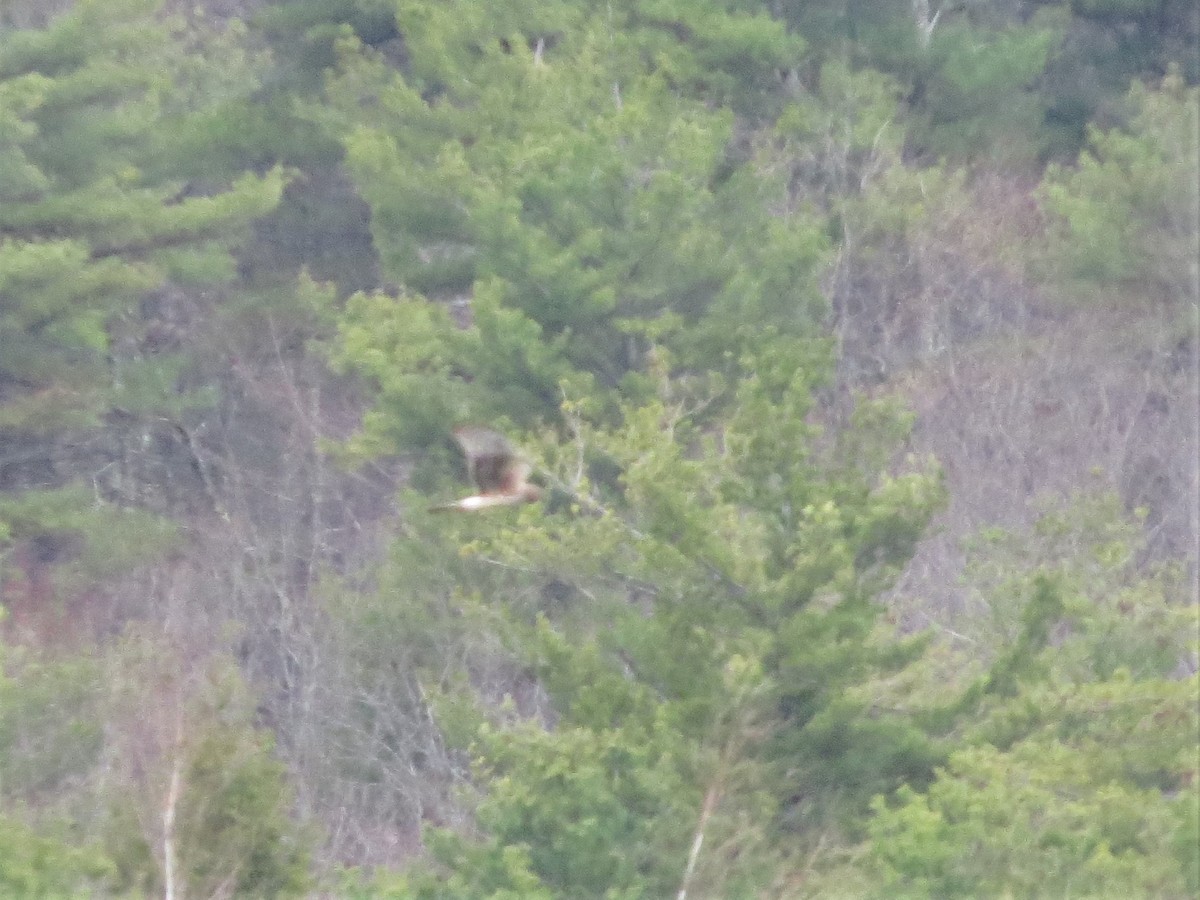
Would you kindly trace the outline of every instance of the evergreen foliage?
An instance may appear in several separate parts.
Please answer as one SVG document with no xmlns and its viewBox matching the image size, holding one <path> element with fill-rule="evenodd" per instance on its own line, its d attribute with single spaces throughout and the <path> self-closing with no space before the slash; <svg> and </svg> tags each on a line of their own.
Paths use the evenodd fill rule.
<svg viewBox="0 0 1200 900">
<path fill-rule="evenodd" d="M 110 882 L 113 866 L 102 853 L 91 848 L 79 848 L 53 837 L 39 834 L 21 823 L 0 817 L 0 889 L 13 896 L 35 897 L 79 896 L 105 891 Z"/>
<path fill-rule="evenodd" d="M 223 181 L 205 189 L 188 183 L 186 175 L 162 169 L 162 134 L 190 112 L 181 95 L 186 90 L 197 105 L 221 97 L 218 68 L 193 64 L 191 72 L 169 60 L 182 49 L 153 2 L 122 0 L 118 3 L 83 2 L 42 29 L 13 32 L 0 45 L 0 114 L 5 136 L 0 173 L 0 383 L 6 396 L 0 420 L 5 445 L 21 449 L 4 463 L 2 486 L 21 498 L 5 502 L 4 530 L 9 541 L 76 533 L 98 536 L 118 512 L 91 517 L 68 486 L 85 482 L 115 504 L 137 505 L 143 490 L 124 450 L 135 434 L 151 441 L 156 420 L 174 421 L 193 405 L 209 402 L 204 393 L 182 388 L 186 356 L 146 313 L 169 291 L 220 290 L 235 274 L 232 249 L 254 220 L 277 204 L 284 181 L 283 171 L 224 173 Z M 146 531 L 128 518 L 129 530 L 108 529 L 110 560 L 119 559 L 118 534 L 133 551 Z"/>
<path fill-rule="evenodd" d="M 241 727 L 217 726 L 209 729 L 192 752 L 185 777 L 187 789 L 181 800 L 180 838 L 190 892 L 201 894 L 230 890 L 237 895 L 272 896 L 300 894 L 309 882 L 307 855 L 288 818 L 291 799 L 281 763 L 271 757 L 271 739 Z"/>
<path fill-rule="evenodd" d="M 1140 537 L 1111 498 L 1083 498 L 1068 512 L 1048 511 L 1038 525 L 1038 549 L 1031 553 L 1016 535 L 996 534 L 979 553 L 983 568 L 1004 578 L 986 584 L 997 607 L 1021 606 L 1021 624 L 970 697 L 980 704 L 956 749 L 925 792 L 904 786 L 890 803 L 879 797 L 870 826 L 870 853 L 880 875 L 878 895 L 915 897 L 1006 893 L 1048 897 L 1076 891 L 1089 896 L 1188 896 L 1197 884 L 1195 754 L 1197 678 L 1174 676 L 1180 659 L 1195 651 L 1195 616 L 1176 571 L 1139 578 L 1131 564 Z M 1043 553 L 1043 570 L 1012 572 L 1013 559 L 1035 560 Z"/>
<path fill-rule="evenodd" d="M 1127 99 L 1129 113 L 1126 126 L 1103 131 L 1097 127 L 1090 129 L 1088 146 L 1075 169 L 1054 167 L 1048 172 L 1045 187 L 1047 206 L 1059 218 L 1058 251 L 1068 277 L 1082 281 L 1088 291 L 1111 284 L 1126 294 L 1175 305 L 1194 300 L 1195 250 L 1200 233 L 1196 210 L 1200 207 L 1200 185 L 1190 152 L 1194 148 L 1200 92 L 1187 86 L 1177 70 L 1171 71 L 1156 90 L 1136 82 Z"/>
<path fill-rule="evenodd" d="M 1186 4 L 1134 0 L 956 5 L 900 2 L 338 0 L 168 4 L 154 0 L 10 1 L 0 25 L 0 614 L 0 895 L 344 896 L 362 898 L 1192 896 L 1200 892 L 1195 558 L 1151 539 L 1165 520 L 1143 500 L 1179 503 L 1197 453 L 1176 421 L 1193 400 L 1197 220 L 1196 25 Z M 469 488 L 451 431 L 464 423 L 503 430 L 530 464 L 543 500 L 472 516 L 423 511 Z M 1071 409 L 1036 353 L 1077 353 L 1069 331 L 1113 319 L 1145 374 L 1144 385 L 1110 382 Z M 964 514 L 954 489 L 1020 455 L 1037 463 L 1058 455 L 1067 474 L 1036 502 L 1033 476 L 1003 486 L 1011 505 Z M 1074 473 L 1069 440 L 1048 450 L 1051 425 L 1106 423 L 1104 470 Z M 932 424 L 963 397 L 983 398 L 972 422 Z M 942 527 L 955 565 L 923 571 Z"/>
</svg>

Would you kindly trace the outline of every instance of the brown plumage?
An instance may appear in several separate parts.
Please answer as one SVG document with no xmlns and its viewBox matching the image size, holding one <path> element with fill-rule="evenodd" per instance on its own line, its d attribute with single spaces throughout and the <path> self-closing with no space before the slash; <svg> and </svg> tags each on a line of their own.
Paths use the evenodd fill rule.
<svg viewBox="0 0 1200 900">
<path fill-rule="evenodd" d="M 531 471 L 530 465 L 519 457 L 509 441 L 502 435 L 490 429 L 476 426 L 462 426 L 454 430 L 454 436 L 466 458 L 469 476 L 478 487 L 479 493 L 454 502 L 430 507 L 430 511 L 476 511 L 492 507 L 514 505 L 539 500 L 541 489 L 527 481 Z"/>
</svg>

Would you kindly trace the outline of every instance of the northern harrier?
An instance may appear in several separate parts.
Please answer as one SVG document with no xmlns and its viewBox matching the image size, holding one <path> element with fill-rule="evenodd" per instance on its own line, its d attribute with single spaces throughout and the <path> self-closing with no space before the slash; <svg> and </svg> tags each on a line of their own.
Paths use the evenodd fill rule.
<svg viewBox="0 0 1200 900">
<path fill-rule="evenodd" d="M 540 488 L 526 481 L 531 472 L 531 466 L 519 456 L 506 438 L 493 430 L 472 426 L 455 428 L 454 436 L 466 457 L 469 477 L 478 485 L 479 493 L 454 502 L 430 507 L 430 511 L 448 511 L 452 510 L 475 511 L 497 506 L 514 505 L 538 500 L 541 494 Z"/>
</svg>

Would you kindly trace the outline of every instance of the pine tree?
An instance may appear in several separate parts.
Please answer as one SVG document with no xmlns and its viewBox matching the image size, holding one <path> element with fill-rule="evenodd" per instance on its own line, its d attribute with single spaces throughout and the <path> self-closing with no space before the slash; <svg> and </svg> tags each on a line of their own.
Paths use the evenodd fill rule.
<svg viewBox="0 0 1200 900">
<path fill-rule="evenodd" d="M 1123 305 L 1143 300 L 1177 307 L 1195 299 L 1195 248 L 1200 232 L 1196 211 L 1200 203 L 1194 160 L 1197 152 L 1197 107 L 1200 102 L 1200 89 L 1187 87 L 1177 68 L 1172 70 L 1156 88 L 1136 83 L 1127 96 L 1128 120 L 1122 128 L 1089 129 L 1088 144 L 1074 168 L 1051 166 L 1043 182 L 1042 196 L 1054 219 L 1054 261 L 1068 285 L 1077 285 L 1085 292 L 1120 290 Z"/>
<path fill-rule="evenodd" d="M 761 326 L 811 336 L 822 313 L 814 277 L 824 244 L 817 223 L 798 219 L 785 226 L 767 212 L 779 186 L 737 148 L 735 118 L 711 105 L 697 72 L 708 32 L 713 44 L 758 33 L 776 57 L 792 47 L 777 25 L 702 8 L 659 18 L 628 9 L 617 22 L 561 4 L 526 13 L 483 14 L 465 7 L 412 8 L 400 18 L 409 59 L 401 75 L 351 42 L 344 45 L 342 70 L 329 89 L 332 114 L 346 138 L 348 167 L 372 209 L 372 225 L 384 272 L 400 289 L 399 299 L 364 296 L 352 300 L 343 327 L 348 362 L 381 385 L 393 430 L 377 440 L 425 449 L 444 432 L 446 419 L 507 417 L 524 424 L 556 415 L 563 385 L 585 393 L 593 382 L 610 387 L 636 377 L 652 342 L 670 345 L 681 369 L 721 369 L 731 333 L 752 345 Z M 405 345 L 389 360 L 360 351 L 360 342 L 385 333 Z M 767 90 L 765 71 L 739 71 L 738 92 Z"/>
<path fill-rule="evenodd" d="M 956 705 L 956 745 L 928 789 L 906 785 L 892 798 L 879 797 L 870 823 L 869 874 L 876 896 L 932 897 L 949 894 L 1015 894 L 1050 897 L 1074 890 L 1096 896 L 1187 896 L 1195 892 L 1200 875 L 1195 850 L 1197 827 L 1195 675 L 1180 676 L 1180 666 L 1195 654 L 1195 620 L 1181 572 L 1169 565 L 1137 572 L 1133 563 L 1144 540 L 1138 520 L 1127 517 L 1114 497 L 1082 497 L 1061 509 L 1047 509 L 1030 535 L 994 531 L 976 545 L 969 579 L 991 606 L 992 615 L 963 623 L 973 659 L 983 658 L 986 667 Z M 942 670 L 962 670 L 969 662 L 960 651 L 940 655 Z"/>
<path fill-rule="evenodd" d="M 938 754 L 914 724 L 873 710 L 850 694 L 862 681 L 905 664 L 916 647 L 878 638 L 876 597 L 906 559 L 941 494 L 936 474 L 921 462 L 893 469 L 889 458 L 906 425 L 884 405 L 867 405 L 854 428 L 823 437 L 811 422 L 815 393 L 829 378 L 830 358 L 817 282 L 824 257 L 824 221 L 807 209 L 790 208 L 779 159 L 737 136 L 763 109 L 751 100 L 767 74 L 751 68 L 713 94 L 741 115 L 712 109 L 700 61 L 715 43 L 769 36 L 781 53 L 800 46 L 762 19 L 700 11 L 624 11 L 620 30 L 569 5 L 483 13 L 465 5 L 411 10 L 399 19 L 410 56 L 401 75 L 349 40 L 329 98 L 347 139 L 347 163 L 373 211 L 372 230 L 398 294 L 352 297 L 340 322 L 339 360 L 379 388 L 358 449 L 422 452 L 412 484 L 421 491 L 450 490 L 449 425 L 472 420 L 514 424 L 542 465 L 549 505 L 484 519 L 431 520 L 412 510 L 387 583 L 389 602 L 346 607 L 363 632 L 406 636 L 401 647 L 363 643 L 364 676 L 399 659 L 415 666 L 454 752 L 475 757 L 481 841 L 444 831 L 431 838 L 443 874 L 404 880 L 399 897 L 460 890 L 478 895 L 661 896 L 693 878 L 742 896 L 785 872 L 779 835 L 792 828 L 809 847 L 907 776 L 928 779 Z M 689 864 L 689 848 L 700 831 L 716 850 Z M 516 710 L 488 711 L 507 692 Z M 868 749 L 856 755 L 843 752 L 852 736 Z M 463 671 L 446 670 L 447 659 L 466 658 Z"/>
<path fill-rule="evenodd" d="M 487 837 L 481 846 L 446 832 L 434 839 L 435 857 L 469 890 L 514 891 L 529 877 L 554 896 L 663 894 L 679 888 L 697 828 L 718 848 L 699 862 L 699 883 L 722 884 L 735 894 L 764 887 L 785 869 L 777 855 L 780 830 L 796 829 L 805 847 L 905 779 L 927 780 L 940 756 L 916 722 L 870 708 L 852 692 L 862 682 L 905 665 L 916 647 L 878 638 L 876 596 L 907 556 L 940 495 L 937 478 L 920 469 L 890 476 L 826 459 L 806 418 L 819 372 L 806 342 L 779 337 L 743 361 L 723 415 L 713 416 L 708 397 L 685 379 L 672 379 L 661 347 L 652 400 L 617 401 L 616 419 L 597 395 L 565 406 L 571 439 L 543 433 L 544 476 L 553 490 L 549 510 L 527 509 L 489 519 L 433 520 L 410 514 L 410 527 L 427 548 L 405 551 L 405 585 L 389 593 L 386 608 L 368 605 L 374 630 L 413 637 L 414 610 L 427 610 L 420 635 L 457 631 L 418 671 L 440 671 L 431 699 L 450 739 L 471 746 L 482 796 L 476 813 Z M 512 694 L 532 676 L 547 696 L 533 711 L 554 726 L 474 708 L 464 676 L 448 676 L 442 659 L 463 655 L 455 646 L 474 646 L 468 670 L 498 682 L 491 690 Z M 897 432 L 863 422 L 834 457 L 872 461 Z M 488 632 L 502 643 L 485 650 Z M 466 557 L 450 563 L 456 543 Z"/>
<path fill-rule="evenodd" d="M 100 548 L 91 559 L 119 568 L 161 543 L 150 538 L 162 528 L 132 511 L 137 508 L 165 509 L 164 476 L 144 468 L 155 458 L 195 481 L 194 460 L 174 426 L 186 409 L 211 402 L 202 390 L 191 390 L 176 328 L 181 296 L 215 297 L 236 274 L 232 252 L 254 221 L 277 203 L 285 180 L 281 171 L 223 173 L 204 182 L 189 181 L 185 166 L 164 166 L 171 135 L 223 91 L 219 69 L 189 60 L 153 1 L 122 0 L 118 3 L 83 2 L 42 29 L 10 31 L 0 36 L 0 383 L 0 440 L 5 450 L 0 467 L 0 526 L 7 542 L 40 541 L 37 564 L 72 557 L 71 534 L 87 534 Z M 120 528 L 105 527 L 114 514 L 111 504 L 130 508 Z M 155 445 L 167 448 L 158 454 L 144 452 Z"/>
</svg>

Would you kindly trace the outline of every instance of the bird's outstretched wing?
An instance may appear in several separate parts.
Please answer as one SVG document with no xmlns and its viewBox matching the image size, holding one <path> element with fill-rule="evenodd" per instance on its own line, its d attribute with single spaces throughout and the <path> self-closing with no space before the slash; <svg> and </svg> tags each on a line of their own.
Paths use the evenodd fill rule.
<svg viewBox="0 0 1200 900">
<path fill-rule="evenodd" d="M 519 460 L 510 442 L 498 432 L 478 426 L 462 426 L 454 430 L 455 438 L 462 449 L 467 461 L 469 475 L 483 494 L 508 493 L 528 474 L 528 467 Z"/>
<path fill-rule="evenodd" d="M 477 426 L 461 426 L 453 432 L 466 458 L 469 475 L 479 489 L 479 494 L 451 503 L 431 507 L 431 511 L 448 510 L 472 511 L 498 506 L 504 506 L 537 501 L 541 490 L 527 481 L 532 469 L 526 461 L 520 458 L 514 448 L 504 436 L 493 430 Z"/>
</svg>

